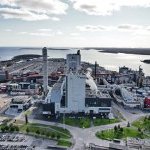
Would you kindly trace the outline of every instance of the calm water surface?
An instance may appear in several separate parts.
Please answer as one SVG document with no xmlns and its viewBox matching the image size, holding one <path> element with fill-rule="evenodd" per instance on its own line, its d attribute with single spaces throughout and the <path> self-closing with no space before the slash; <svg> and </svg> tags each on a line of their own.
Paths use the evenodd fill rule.
<svg viewBox="0 0 150 150">
<path fill-rule="evenodd" d="M 99 65 L 105 67 L 106 69 L 118 71 L 120 66 L 126 66 L 131 68 L 135 70 L 138 70 L 138 67 L 141 65 L 145 73 L 145 74 L 150 76 L 150 64 L 144 64 L 139 60 L 150 59 L 150 56 L 148 55 L 140 55 L 128 54 L 124 54 L 118 53 L 120 54 L 103 53 L 99 52 L 96 50 L 90 49 L 92 50 L 83 50 L 81 51 L 82 61 L 93 63 L 96 61 L 97 61 Z M 0 60 L 6 60 L 11 58 L 14 56 L 22 54 L 40 54 L 42 53 L 41 49 L 29 49 L 11 48 L 0 48 Z M 48 56 L 51 58 L 66 58 L 66 54 L 71 53 L 76 53 L 77 50 L 75 49 L 71 49 L 73 50 L 49 50 L 48 52 Z"/>
</svg>

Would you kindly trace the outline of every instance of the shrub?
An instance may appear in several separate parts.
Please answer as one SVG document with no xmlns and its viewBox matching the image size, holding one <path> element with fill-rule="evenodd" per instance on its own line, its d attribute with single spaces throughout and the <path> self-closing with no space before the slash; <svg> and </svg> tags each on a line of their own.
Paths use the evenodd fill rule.
<svg viewBox="0 0 150 150">
<path fill-rule="evenodd" d="M 30 132 L 29 128 L 26 128 L 26 132 L 29 133 Z"/>
<path fill-rule="evenodd" d="M 39 129 L 38 131 L 37 129 L 36 134 L 38 134 L 39 136 L 40 132 Z"/>
<path fill-rule="evenodd" d="M 114 126 L 114 130 L 116 133 L 118 129 L 117 126 Z"/>
<path fill-rule="evenodd" d="M 10 126 L 10 129 L 8 129 L 12 132 L 16 131 L 15 130 L 15 127 L 14 126 Z"/>
<path fill-rule="evenodd" d="M 128 127 L 130 127 L 130 123 L 128 121 L 127 126 Z"/>
<path fill-rule="evenodd" d="M 141 128 L 138 128 L 138 131 L 141 132 Z"/>
<path fill-rule="evenodd" d="M 5 127 L 3 125 L 1 128 L 2 133 L 3 132 L 5 132 Z"/>
<path fill-rule="evenodd" d="M 50 133 L 48 131 L 46 134 L 46 137 L 49 137 L 50 135 Z"/>
<path fill-rule="evenodd" d="M 44 135 L 45 135 L 45 132 L 43 131 L 39 134 Z"/>
<path fill-rule="evenodd" d="M 55 138 L 55 134 L 53 132 L 51 136 L 52 139 Z"/>
<path fill-rule="evenodd" d="M 5 125 L 4 127 L 5 131 L 8 131 L 9 130 L 9 126 Z"/>
<path fill-rule="evenodd" d="M 121 126 L 120 131 L 123 132 L 123 128 Z"/>
<path fill-rule="evenodd" d="M 60 135 L 58 133 L 57 138 L 58 141 L 60 139 Z"/>
<path fill-rule="evenodd" d="M 19 127 L 17 126 L 15 126 L 15 130 L 18 132 L 19 131 Z"/>
</svg>

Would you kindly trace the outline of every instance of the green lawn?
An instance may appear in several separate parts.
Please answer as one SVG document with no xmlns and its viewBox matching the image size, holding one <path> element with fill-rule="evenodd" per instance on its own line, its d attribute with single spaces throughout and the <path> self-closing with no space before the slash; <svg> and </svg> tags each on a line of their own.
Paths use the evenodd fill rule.
<svg viewBox="0 0 150 150">
<path fill-rule="evenodd" d="M 83 128 L 89 128 L 90 126 L 90 119 L 88 117 L 84 118 L 72 118 L 66 117 L 65 120 L 65 124 L 72 126 Z M 61 123 L 63 123 L 63 119 L 61 119 Z"/>
<path fill-rule="evenodd" d="M 58 127 L 50 126 L 39 124 L 34 124 L 28 123 L 27 125 L 25 124 L 21 126 L 20 127 L 20 131 L 25 132 L 27 132 L 27 127 L 29 131 L 28 132 L 36 135 L 38 134 L 46 137 L 50 137 L 57 138 L 58 134 L 60 137 L 60 138 L 67 139 L 71 138 L 71 136 L 68 130 L 64 130 L 63 128 Z M 39 134 L 38 132 L 39 130 Z"/>
<path fill-rule="evenodd" d="M 150 133 L 150 117 L 143 117 L 138 120 L 132 123 L 132 125 L 136 127 L 141 129 Z"/>
<path fill-rule="evenodd" d="M 47 125 L 35 123 L 31 123 L 33 124 L 29 124 L 27 125 L 38 126 L 43 127 L 47 127 L 51 128 L 60 132 L 62 132 L 70 137 L 71 137 L 71 136 L 70 132 L 66 129 L 64 129 L 60 127 L 49 125 L 50 126 Z"/>
<path fill-rule="evenodd" d="M 119 122 L 119 119 L 103 119 L 97 118 L 93 120 L 93 122 L 94 126 L 98 126 L 103 125 L 111 124 Z"/>
<path fill-rule="evenodd" d="M 63 140 L 59 140 L 57 144 L 58 145 L 60 146 L 71 147 L 72 145 L 73 144 L 69 141 Z"/>
<path fill-rule="evenodd" d="M 119 139 L 123 139 L 129 137 L 135 138 L 139 138 L 143 139 L 144 138 L 148 138 L 147 135 L 146 135 L 143 133 L 139 131 L 138 130 L 138 129 L 131 127 L 129 128 L 123 128 L 123 129 L 122 133 L 120 130 L 116 131 L 114 129 L 102 131 L 101 132 L 97 132 L 96 135 L 98 138 L 108 140 Z"/>
<path fill-rule="evenodd" d="M 72 118 L 66 117 L 65 120 L 65 124 L 72 126 L 83 128 L 89 128 L 91 125 L 91 121 L 89 117 L 81 118 Z M 93 120 L 93 125 L 96 126 L 111 124 L 119 122 L 119 119 L 103 119 L 97 118 Z M 61 119 L 61 123 L 63 123 L 63 119 Z"/>
</svg>

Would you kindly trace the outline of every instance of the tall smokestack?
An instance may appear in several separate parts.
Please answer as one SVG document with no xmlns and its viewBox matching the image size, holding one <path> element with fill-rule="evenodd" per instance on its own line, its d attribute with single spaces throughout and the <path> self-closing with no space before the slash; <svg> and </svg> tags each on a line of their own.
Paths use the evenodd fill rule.
<svg viewBox="0 0 150 150">
<path fill-rule="evenodd" d="M 48 91 L 48 67 L 47 54 L 47 49 L 45 46 L 42 50 L 43 58 L 43 83 L 44 91 L 44 95 L 45 97 Z"/>
<path fill-rule="evenodd" d="M 95 60 L 95 67 L 94 74 L 96 80 L 97 68 L 97 62 Z"/>
</svg>

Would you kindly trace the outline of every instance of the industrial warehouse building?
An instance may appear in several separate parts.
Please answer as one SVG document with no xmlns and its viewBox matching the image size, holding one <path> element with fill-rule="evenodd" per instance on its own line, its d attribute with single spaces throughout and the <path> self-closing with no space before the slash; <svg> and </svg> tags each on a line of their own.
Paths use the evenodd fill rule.
<svg viewBox="0 0 150 150">
<path fill-rule="evenodd" d="M 5 81 L 7 79 L 6 74 L 6 72 L 0 69 L 0 82 L 3 81 Z"/>
<path fill-rule="evenodd" d="M 96 115 L 108 118 L 111 113 L 111 105 L 112 99 L 108 92 L 104 90 L 99 90 L 92 76 L 92 71 L 89 67 L 84 73 L 81 67 L 81 58 L 80 51 L 78 51 L 77 54 L 68 54 L 67 56 L 66 67 L 66 71 L 65 75 L 62 75 L 58 81 L 57 81 L 49 92 L 45 100 L 45 104 L 43 104 L 43 114 L 46 115 L 60 115 L 64 113 L 69 115 L 78 114 Z"/>
</svg>

